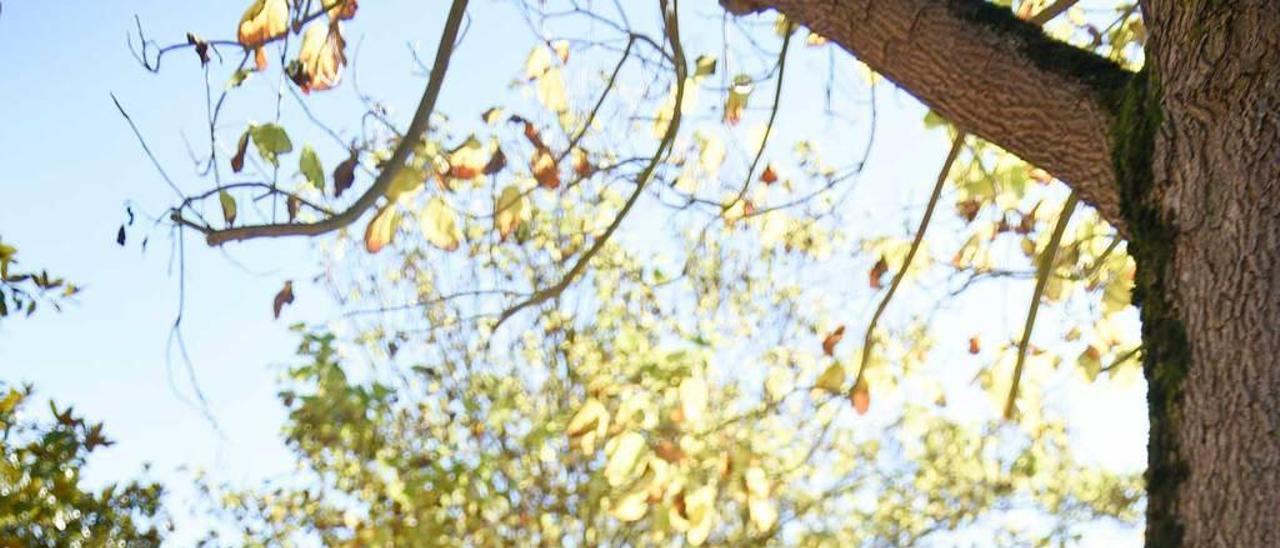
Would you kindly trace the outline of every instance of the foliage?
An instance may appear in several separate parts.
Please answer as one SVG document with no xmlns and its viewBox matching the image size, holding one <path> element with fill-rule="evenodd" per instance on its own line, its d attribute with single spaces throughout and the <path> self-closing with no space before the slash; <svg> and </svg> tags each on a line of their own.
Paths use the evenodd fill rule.
<svg viewBox="0 0 1280 548">
<path fill-rule="evenodd" d="M 28 317 L 36 311 L 40 303 L 44 302 L 59 310 L 63 302 L 77 294 L 80 288 L 60 278 L 52 277 L 44 270 L 38 271 L 22 271 L 18 269 L 17 248 L 0 240 L 0 318 L 6 317 L 13 313 L 24 312 Z"/>
<path fill-rule="evenodd" d="M 302 332 L 302 362 L 288 369 L 280 397 L 290 413 L 285 439 L 299 459 L 300 476 L 254 489 L 203 481 L 208 505 L 235 526 L 207 540 L 280 545 L 309 539 L 332 545 L 671 544 L 911 545 L 979 529 L 1008 544 L 1072 540 L 1098 517 L 1135 521 L 1140 480 L 1080 464 L 1068 448 L 1065 425 L 1043 392 L 1057 383 L 1133 382 L 1141 353 L 1133 328 L 1133 263 L 1114 230 L 1090 211 L 1076 212 L 1060 183 L 990 144 L 962 136 L 931 113 L 924 122 L 957 145 L 928 208 L 946 199 L 956 212 L 918 240 L 885 222 L 866 223 L 848 198 L 868 159 L 882 80 L 855 60 L 830 76 L 829 88 L 858 88 L 863 96 L 787 103 L 785 87 L 796 59 L 834 58 L 824 40 L 784 19 L 700 22 L 696 10 L 666 2 L 613 17 L 567 1 L 521 5 L 538 36 L 511 88 L 476 118 L 432 111 L 465 2 L 455 2 L 411 128 L 429 129 L 421 139 L 390 121 L 388 106 L 362 94 L 359 131 L 340 133 L 304 110 L 317 129 L 288 124 L 274 92 L 276 120 L 248 124 L 229 159 L 212 136 L 205 165 L 215 188 L 172 207 L 172 219 L 216 243 L 237 220 L 242 235 L 335 234 L 318 242 L 327 286 L 346 310 L 342 320 Z M 313 3 L 257 0 L 239 24 L 243 56 L 221 97 L 245 92 L 247 63 L 289 77 L 305 110 L 309 95 L 338 87 L 346 63 L 344 25 L 359 28 L 354 1 Z M 1032 333 L 939 333 L 932 301 L 954 302 L 994 279 L 1010 286 L 1041 278 L 1029 315 L 1044 305 L 1060 332 L 1045 345 L 1003 343 Z M 1128 1 L 1107 17 L 1089 17 L 1077 7 L 1045 27 L 1048 34 L 1132 66 L 1140 65 L 1141 20 Z M 863 324 L 860 304 L 876 299 L 884 311 L 900 284 L 915 306 Z M 815 135 L 793 120 L 842 120 L 843 108 L 869 121 Z M 992 400 L 975 418 L 947 402 L 976 396 Z M 296 59 L 272 70 L 263 52 L 268 46 Z M 974 381 L 943 384 L 942 373 L 959 368 Z M 325 134 L 340 146 L 333 157 L 311 136 Z M 865 141 L 860 158 L 832 144 Z M 227 184 L 217 177 L 224 162 L 242 179 Z M 1009 6 L 1024 16 L 1045 6 L 1039 1 Z M 287 168 L 295 142 L 301 144 L 296 177 Z M 218 226 L 203 220 L 216 203 L 224 217 Z M 1008 400 L 1010 411 L 1007 424 L 993 413 Z M 288 282 L 274 306 L 293 301 Z M 270 196 L 270 207 L 235 207 Z M 321 165 L 334 165 L 332 192 Z M 209 111 L 215 129 L 226 111 Z"/>
<path fill-rule="evenodd" d="M 80 485 L 82 469 L 92 451 L 113 444 L 104 436 L 102 423 L 91 423 L 76 415 L 71 407 L 60 410 L 52 401 L 49 405 L 51 418 L 42 421 L 31 417 L 32 388 L 7 386 L 0 382 L 0 428 L 4 429 L 0 443 L 0 522 L 0 546 L 64 546 L 95 545 L 159 546 L 163 530 L 161 504 L 162 489 L 159 484 L 136 480 L 121 484 L 111 483 L 95 491 Z"/>
</svg>

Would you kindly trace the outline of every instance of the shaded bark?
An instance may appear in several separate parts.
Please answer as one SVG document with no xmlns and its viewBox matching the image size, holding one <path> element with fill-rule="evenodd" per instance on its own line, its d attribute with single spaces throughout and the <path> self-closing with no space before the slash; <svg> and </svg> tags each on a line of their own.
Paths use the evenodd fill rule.
<svg viewBox="0 0 1280 548">
<path fill-rule="evenodd" d="M 1155 216 L 1136 222 L 1155 223 L 1153 235 L 1166 235 L 1172 242 L 1137 242 L 1156 251 L 1139 257 L 1143 284 L 1144 344 L 1157 349 L 1147 363 L 1152 434 L 1149 459 L 1148 546 L 1280 546 L 1280 132 L 1280 3 L 1267 0 L 1216 1 L 1152 0 L 1142 5 L 1149 30 L 1148 61 L 1152 75 L 1148 92 L 1158 104 L 1159 119 L 1153 141 L 1150 193 L 1139 197 Z M 1186 344 L 1169 339 L 1173 322 L 1180 322 Z M 1136 227 L 1139 234 L 1153 227 Z"/>
<path fill-rule="evenodd" d="M 1044 36 L 1038 26 L 1016 19 L 1009 11 L 980 0 L 871 0 L 849 1 L 811 0 L 721 0 L 725 7 L 736 14 L 773 8 L 836 43 L 966 131 L 992 142 L 1074 185 L 1084 201 L 1098 209 L 1102 217 L 1127 236 L 1127 222 L 1120 212 L 1120 201 L 1111 162 L 1110 135 L 1113 123 L 1112 104 L 1132 75 L 1109 61 Z"/>
</svg>

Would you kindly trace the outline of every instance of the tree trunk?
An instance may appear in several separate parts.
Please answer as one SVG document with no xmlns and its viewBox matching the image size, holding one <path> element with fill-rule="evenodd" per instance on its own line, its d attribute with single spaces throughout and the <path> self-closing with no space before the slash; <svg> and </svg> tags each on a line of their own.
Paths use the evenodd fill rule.
<svg viewBox="0 0 1280 548">
<path fill-rule="evenodd" d="M 1150 125 L 1151 171 L 1121 167 L 1133 248 L 1140 270 L 1137 297 L 1141 300 L 1151 423 L 1149 449 L 1147 546 L 1280 546 L 1280 189 L 1280 3 L 1270 0 L 1151 0 L 1142 6 L 1149 31 L 1147 105 L 1129 104 L 1143 114 L 1124 121 Z M 1140 143 L 1124 161 L 1141 161 Z M 1143 139 L 1141 129 L 1119 139 Z"/>
</svg>

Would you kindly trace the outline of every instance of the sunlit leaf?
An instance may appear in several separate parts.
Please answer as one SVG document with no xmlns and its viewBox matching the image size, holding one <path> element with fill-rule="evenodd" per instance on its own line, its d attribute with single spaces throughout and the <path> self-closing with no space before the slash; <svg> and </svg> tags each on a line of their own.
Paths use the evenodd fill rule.
<svg viewBox="0 0 1280 548">
<path fill-rule="evenodd" d="M 284 34 L 288 28 L 289 5 L 287 0 L 257 0 L 244 13 L 239 23 L 237 31 L 237 39 L 241 45 L 254 50 L 256 66 L 259 71 L 266 69 L 267 59 L 262 44 Z"/>
<path fill-rule="evenodd" d="M 224 220 L 228 227 L 233 226 L 237 216 L 237 204 L 235 198 L 229 193 L 225 191 L 219 191 L 219 200 Z"/>
<path fill-rule="evenodd" d="M 455 213 L 441 197 L 435 195 L 419 213 L 420 226 L 424 236 L 431 244 L 446 251 L 452 251 L 458 248 L 463 236 Z"/>
<path fill-rule="evenodd" d="M 395 203 L 389 203 L 380 209 L 367 226 L 364 238 L 366 250 L 370 253 L 377 253 L 393 240 L 399 221 L 399 212 Z"/>
<path fill-rule="evenodd" d="M 821 389 L 833 393 L 838 394 L 843 391 L 846 374 L 845 368 L 838 362 L 830 365 L 820 374 L 815 383 L 815 388 Z"/>
<path fill-rule="evenodd" d="M 296 64 L 290 67 L 290 78 L 306 93 L 330 89 L 340 82 L 342 70 L 347 61 L 345 55 L 345 41 L 341 33 L 341 26 L 337 22 L 321 23 L 317 22 L 308 27 L 304 33 Z"/>
<path fill-rule="evenodd" d="M 259 155 L 274 166 L 279 166 L 278 156 L 292 151 L 292 143 L 284 128 L 274 123 L 251 125 L 249 131 Z"/>
<path fill-rule="evenodd" d="M 607 458 L 604 474 L 610 486 L 617 487 L 625 484 L 630 480 L 642 453 L 646 448 L 646 443 L 643 436 L 635 432 L 628 431 L 609 440 L 605 447 Z"/>
<path fill-rule="evenodd" d="M 300 154 L 299 165 L 300 172 L 317 190 L 324 191 L 325 183 L 325 174 L 318 155 L 313 148 L 309 146 L 304 146 Z"/>
<path fill-rule="evenodd" d="M 516 185 L 508 185 L 503 189 L 495 203 L 495 226 L 499 233 L 500 239 L 505 240 L 521 223 L 527 201 L 524 195 Z"/>
</svg>

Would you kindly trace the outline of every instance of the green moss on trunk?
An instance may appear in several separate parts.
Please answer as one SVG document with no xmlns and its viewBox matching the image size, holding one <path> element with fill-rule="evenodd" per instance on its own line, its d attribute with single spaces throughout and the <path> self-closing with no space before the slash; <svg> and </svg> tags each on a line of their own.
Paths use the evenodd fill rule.
<svg viewBox="0 0 1280 548">
<path fill-rule="evenodd" d="M 1173 305 L 1170 285 L 1166 282 L 1172 275 L 1176 233 L 1172 224 L 1162 213 L 1152 194 L 1153 186 L 1152 156 L 1156 135 L 1162 121 L 1158 79 L 1145 70 L 1133 78 L 1113 102 L 1115 117 L 1112 139 L 1114 168 L 1122 199 L 1121 208 L 1131 232 L 1128 248 L 1138 267 L 1135 282 L 1134 301 L 1141 311 L 1145 374 L 1148 384 L 1150 432 L 1148 448 L 1147 492 L 1148 501 L 1146 546 L 1173 547 L 1182 545 L 1183 528 L 1176 513 L 1178 490 L 1188 471 L 1180 450 L 1176 427 L 1181 418 L 1182 383 L 1190 367 L 1189 345 L 1185 329 Z"/>
</svg>

